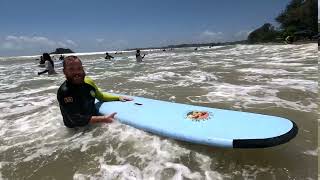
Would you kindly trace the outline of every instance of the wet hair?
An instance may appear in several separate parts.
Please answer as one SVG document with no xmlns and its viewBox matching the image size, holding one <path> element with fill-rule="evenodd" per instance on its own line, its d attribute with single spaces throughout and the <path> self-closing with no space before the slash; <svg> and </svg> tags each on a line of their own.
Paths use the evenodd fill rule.
<svg viewBox="0 0 320 180">
<path fill-rule="evenodd" d="M 43 53 L 43 59 L 46 60 L 52 60 L 49 54 L 47 53 Z"/>
<path fill-rule="evenodd" d="M 64 58 L 63 63 L 63 68 L 65 68 L 67 61 L 70 61 L 79 60 L 81 64 L 82 64 L 81 60 L 76 56 L 72 55 L 70 56 L 68 56 Z"/>
<path fill-rule="evenodd" d="M 139 48 L 138 50 L 136 50 L 137 53 L 141 53 L 140 52 Z"/>
<path fill-rule="evenodd" d="M 48 60 L 51 64 L 53 67 L 54 69 L 54 64 L 53 60 L 52 60 L 50 55 L 47 53 L 43 53 L 43 55 L 42 56 L 44 61 Z"/>
</svg>

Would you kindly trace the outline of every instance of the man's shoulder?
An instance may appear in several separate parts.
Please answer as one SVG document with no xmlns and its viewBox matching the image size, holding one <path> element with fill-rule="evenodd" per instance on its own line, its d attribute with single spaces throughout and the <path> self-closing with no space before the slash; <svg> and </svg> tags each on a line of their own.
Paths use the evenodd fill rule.
<svg viewBox="0 0 320 180">
<path fill-rule="evenodd" d="M 62 100 L 67 93 L 68 91 L 67 85 L 65 80 L 64 82 L 59 88 L 57 92 L 57 98 L 60 104 L 62 101 Z"/>
<path fill-rule="evenodd" d="M 86 76 L 85 77 L 84 81 L 85 83 L 85 84 L 90 86 L 96 89 L 97 87 L 95 83 L 90 77 Z"/>
<path fill-rule="evenodd" d="M 58 93 L 64 93 L 68 91 L 68 89 L 66 81 L 64 81 L 63 84 L 61 84 L 58 90 Z"/>
</svg>

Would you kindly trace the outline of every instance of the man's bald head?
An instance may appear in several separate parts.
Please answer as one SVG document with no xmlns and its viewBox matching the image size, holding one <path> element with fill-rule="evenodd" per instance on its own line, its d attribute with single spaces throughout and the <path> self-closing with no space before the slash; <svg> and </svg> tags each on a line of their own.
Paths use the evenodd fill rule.
<svg viewBox="0 0 320 180">
<path fill-rule="evenodd" d="M 64 59 L 63 64 L 63 71 L 68 82 L 69 82 L 76 85 L 81 84 L 84 82 L 85 73 L 83 68 L 81 60 L 76 56 L 68 56 Z"/>
<path fill-rule="evenodd" d="M 72 61 L 80 61 L 81 65 L 82 64 L 81 60 L 76 56 L 72 55 L 73 56 L 68 56 L 64 58 L 63 63 L 63 68 L 65 69 L 67 64 L 68 64 Z"/>
</svg>

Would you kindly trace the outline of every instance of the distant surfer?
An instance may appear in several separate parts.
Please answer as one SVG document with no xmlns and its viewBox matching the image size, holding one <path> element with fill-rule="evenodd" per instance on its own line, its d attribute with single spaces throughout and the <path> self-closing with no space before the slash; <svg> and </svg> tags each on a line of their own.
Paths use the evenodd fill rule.
<svg viewBox="0 0 320 180">
<path fill-rule="evenodd" d="M 142 56 L 141 56 L 139 48 L 137 51 L 136 49 L 136 61 L 138 62 L 142 62 L 142 60 L 145 56 L 145 54 Z"/>
<path fill-rule="evenodd" d="M 113 121 L 116 114 L 115 112 L 107 116 L 102 116 L 98 114 L 98 110 L 95 105 L 95 98 L 102 102 L 109 101 L 129 101 L 133 100 L 132 98 L 117 96 L 101 92 L 92 79 L 86 76 L 85 72 L 83 68 L 81 60 L 76 56 L 69 56 L 64 59 L 63 64 L 63 71 L 65 75 L 66 80 L 59 88 L 57 93 L 57 97 L 63 119 L 64 125 L 69 128 L 84 126 L 91 124 L 103 122 L 104 123 L 110 123 Z"/>
<path fill-rule="evenodd" d="M 55 70 L 54 69 L 54 63 L 49 54 L 48 53 L 44 53 L 42 57 L 44 62 L 45 62 L 45 65 L 46 69 L 44 71 L 40 72 L 38 72 L 38 75 L 45 74 L 43 73 L 48 73 L 49 75 L 56 74 L 57 74 Z"/>
<path fill-rule="evenodd" d="M 109 52 L 106 52 L 106 53 L 105 59 L 109 59 L 108 60 L 115 58 L 107 53 Z"/>
</svg>

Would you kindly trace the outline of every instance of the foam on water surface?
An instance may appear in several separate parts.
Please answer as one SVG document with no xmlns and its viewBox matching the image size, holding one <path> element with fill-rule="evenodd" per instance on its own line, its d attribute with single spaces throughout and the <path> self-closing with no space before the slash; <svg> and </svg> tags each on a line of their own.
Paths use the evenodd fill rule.
<svg viewBox="0 0 320 180">
<path fill-rule="evenodd" d="M 58 76 L 37 76 L 36 73 L 43 70 L 32 57 L 0 57 L 0 173 L 0 179 L 40 179 L 45 177 L 59 179 L 238 179 L 316 179 L 316 157 L 317 151 L 316 125 L 318 121 L 318 68 L 315 43 L 304 45 L 242 45 L 199 48 L 196 52 L 189 48 L 163 52 L 159 50 L 146 50 L 141 52 L 147 54 L 143 63 L 136 64 L 133 50 L 116 56 L 122 60 L 106 61 L 102 52 L 77 54 L 81 59 L 88 75 L 93 78 L 102 90 L 110 92 L 197 105 L 254 112 L 286 117 L 296 122 L 300 128 L 298 136 L 290 142 L 282 146 L 263 150 L 225 150 L 181 142 L 154 135 L 117 122 L 110 124 L 102 124 L 71 130 L 64 127 L 56 97 L 56 91 L 64 80 L 61 67 L 57 67 Z M 55 174 L 53 170 L 61 173 Z"/>
</svg>

